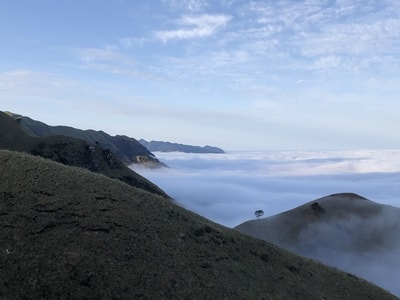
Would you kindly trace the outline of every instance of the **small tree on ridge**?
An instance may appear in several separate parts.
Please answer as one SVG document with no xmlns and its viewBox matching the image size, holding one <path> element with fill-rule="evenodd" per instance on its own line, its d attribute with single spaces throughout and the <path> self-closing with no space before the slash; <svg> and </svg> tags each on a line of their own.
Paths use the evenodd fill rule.
<svg viewBox="0 0 400 300">
<path fill-rule="evenodd" d="M 264 214 L 263 210 L 256 210 L 255 213 L 254 213 L 257 218 L 257 219 L 264 215 Z"/>
</svg>

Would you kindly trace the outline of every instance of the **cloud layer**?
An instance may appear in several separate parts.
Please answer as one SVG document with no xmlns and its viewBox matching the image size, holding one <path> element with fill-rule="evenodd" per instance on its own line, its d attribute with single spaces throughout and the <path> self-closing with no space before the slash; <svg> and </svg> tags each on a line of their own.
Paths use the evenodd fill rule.
<svg viewBox="0 0 400 300">
<path fill-rule="evenodd" d="M 155 153 L 157 157 L 167 164 L 171 168 L 159 170 L 137 169 L 140 173 L 158 185 L 184 206 L 214 221 L 229 227 L 233 227 L 247 220 L 254 218 L 254 210 L 263 209 L 266 217 L 295 207 L 317 198 L 330 194 L 342 192 L 353 192 L 377 202 L 396 206 L 400 206 L 400 151 L 394 150 L 381 151 L 280 151 L 258 152 L 233 152 L 221 155 L 205 154 Z"/>
<path fill-rule="evenodd" d="M 255 218 L 254 212 L 262 208 L 265 218 L 304 204 L 308 202 L 330 194 L 345 192 L 352 192 L 379 203 L 400 207 L 400 150 L 372 151 L 363 150 L 359 151 L 277 151 L 255 152 L 232 152 L 225 154 L 208 154 L 154 153 L 171 168 L 158 170 L 134 169 L 158 185 L 184 207 L 225 226 L 234 227 L 245 221 Z M 383 228 L 388 228 L 400 222 L 389 214 L 393 213 L 389 211 L 378 218 L 365 220 L 355 217 L 339 224 L 323 224 L 309 228 L 302 233 L 301 253 L 365 278 L 399 295 L 398 283 L 400 263 L 400 240 L 397 230 L 394 236 L 384 236 L 376 251 L 354 251 L 354 245 L 358 234 L 368 240 L 367 232 L 376 232 Z"/>
</svg>

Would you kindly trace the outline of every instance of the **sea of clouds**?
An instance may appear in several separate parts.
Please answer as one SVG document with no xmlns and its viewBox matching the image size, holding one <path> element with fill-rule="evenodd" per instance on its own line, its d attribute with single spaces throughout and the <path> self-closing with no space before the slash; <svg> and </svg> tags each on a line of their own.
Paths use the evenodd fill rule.
<svg viewBox="0 0 400 300">
<path fill-rule="evenodd" d="M 184 207 L 205 217 L 228 227 L 234 227 L 247 220 L 255 218 L 254 211 L 262 209 L 265 217 L 271 216 L 333 193 L 352 192 L 379 203 L 400 207 L 400 150 L 364 150 L 362 151 L 274 151 L 252 152 L 229 152 L 225 154 L 202 154 L 168 153 L 155 152 L 155 155 L 163 162 L 167 164 L 169 168 L 156 169 L 132 168 L 159 186 Z M 336 235 L 322 228 L 320 236 L 331 239 L 335 247 L 314 247 L 311 252 L 302 254 L 355 274 L 375 283 L 400 297 L 400 289 L 398 282 L 400 275 L 400 232 L 395 231 L 395 236 L 386 237 L 389 242 L 382 242 L 380 251 L 360 252 L 347 252 L 342 249 L 337 249 L 335 245 L 344 245 L 343 240 L 347 235 Z M 377 225 L 389 222 L 399 222 L 396 214 L 396 220 L 390 217 L 384 219 Z M 365 224 L 358 226 L 360 230 L 367 230 Z M 315 232 L 311 235 L 316 238 Z M 306 242 L 313 239 L 305 239 Z"/>
<path fill-rule="evenodd" d="M 361 150 L 359 151 L 273 151 L 251 152 L 228 152 L 224 154 L 190 154 L 174 152 L 170 153 L 155 152 L 155 156 L 170 167 L 159 169 L 145 169 L 131 166 L 136 171 L 159 186 L 184 207 L 218 223 L 232 228 L 245 221 L 255 218 L 254 211 L 260 209 L 264 211 L 264 218 L 296 207 L 305 203 L 330 194 L 344 192 L 353 192 L 376 202 L 400 207 L 400 150 Z"/>
</svg>

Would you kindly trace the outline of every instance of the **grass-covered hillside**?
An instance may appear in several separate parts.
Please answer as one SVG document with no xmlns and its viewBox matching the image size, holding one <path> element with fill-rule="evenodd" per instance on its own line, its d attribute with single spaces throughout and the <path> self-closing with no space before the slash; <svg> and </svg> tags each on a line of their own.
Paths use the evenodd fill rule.
<svg viewBox="0 0 400 300">
<path fill-rule="evenodd" d="M 27 154 L 2 150 L 0 157 L 0 299 L 363 299 L 397 299 L 381 289 L 351 275 L 295 255 L 266 242 L 253 238 L 215 224 L 176 205 L 167 199 L 84 169 L 67 166 Z"/>
<path fill-rule="evenodd" d="M 266 218 L 248 221 L 243 223 L 235 228 L 239 231 L 275 244 L 301 255 L 318 260 L 324 263 L 358 275 L 400 296 L 399 280 L 400 270 L 400 208 L 377 203 L 353 193 L 338 193 L 315 200 L 285 212 Z"/>
<path fill-rule="evenodd" d="M 28 134 L 21 125 L 19 121 L 13 118 L 6 113 L 0 112 L 0 149 L 5 149 L 24 152 L 50 159 L 67 165 L 80 167 L 118 179 L 133 186 L 142 188 L 148 191 L 168 197 L 162 190 L 152 183 L 129 168 L 109 151 L 98 146 L 90 144 L 83 140 L 71 137 L 63 136 L 36 137 Z"/>
</svg>

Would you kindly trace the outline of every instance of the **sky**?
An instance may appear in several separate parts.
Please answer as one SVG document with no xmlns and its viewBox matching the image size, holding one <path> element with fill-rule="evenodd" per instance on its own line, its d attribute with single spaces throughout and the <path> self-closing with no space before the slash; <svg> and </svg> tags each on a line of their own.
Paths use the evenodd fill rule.
<svg viewBox="0 0 400 300">
<path fill-rule="evenodd" d="M 320 227 L 311 227 L 302 233 L 304 245 L 309 245 L 308 252 L 302 254 L 365 278 L 400 296 L 400 288 L 398 282 L 400 275 L 400 234 L 391 232 L 379 241 L 379 247 L 361 251 L 348 250 L 346 245 L 351 244 L 358 245 L 360 240 L 370 239 L 368 232 L 374 232 L 399 225 L 399 218 L 393 207 L 400 207 L 400 150 L 296 151 L 234 151 L 223 154 L 202 154 L 168 153 L 156 152 L 156 156 L 170 167 L 150 170 L 133 164 L 132 168 L 155 183 L 171 196 L 180 205 L 217 223 L 232 228 L 255 217 L 255 210 L 263 210 L 263 217 L 269 217 L 331 194 L 348 192 L 355 193 L 377 203 L 393 206 L 382 217 L 362 219 L 355 217 L 339 223 L 329 224 L 322 223 Z"/>
<path fill-rule="evenodd" d="M 0 0 L 0 110 L 19 113 L 52 125 L 66 125 L 84 129 L 103 130 L 113 135 L 122 134 L 139 139 L 169 141 L 197 145 L 213 145 L 227 150 L 320 149 L 399 149 L 400 106 L 400 2 L 396 0 L 305 0 L 301 1 L 185 0 L 61 0 Z"/>
</svg>

